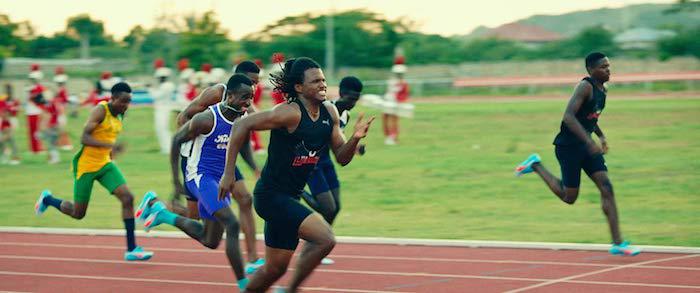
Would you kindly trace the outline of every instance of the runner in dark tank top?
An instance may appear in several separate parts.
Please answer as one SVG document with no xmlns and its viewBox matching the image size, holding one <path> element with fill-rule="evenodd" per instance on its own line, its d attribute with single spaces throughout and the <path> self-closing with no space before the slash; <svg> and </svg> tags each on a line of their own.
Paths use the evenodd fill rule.
<svg viewBox="0 0 700 293">
<path fill-rule="evenodd" d="M 613 242 L 609 252 L 615 255 L 635 255 L 640 253 L 640 249 L 631 245 L 627 241 L 623 241 L 619 227 L 618 213 L 613 190 L 604 157 L 608 150 L 607 140 L 598 124 L 599 117 L 605 106 L 607 92 L 604 84 L 610 79 L 610 64 L 608 58 L 602 53 L 597 52 L 587 55 L 585 63 L 589 76 L 582 79 L 579 83 L 565 110 L 560 127 L 560 131 L 554 139 L 555 153 L 561 167 L 561 179 L 554 176 L 541 164 L 541 157 L 537 154 L 532 154 L 526 160 L 516 167 L 515 172 L 517 176 L 533 172 L 537 173 L 560 200 L 568 204 L 574 204 L 578 198 L 581 173 L 583 169 L 599 189 L 601 196 L 602 209 L 607 219 Z M 600 142 L 600 146 L 592 139 L 592 133 L 596 133 Z"/>
<path fill-rule="evenodd" d="M 247 288 L 251 292 L 264 292 L 285 273 L 300 239 L 305 239 L 305 244 L 296 261 L 296 269 L 288 284 L 290 292 L 296 292 L 302 281 L 306 279 L 336 244 L 332 229 L 324 219 L 301 204 L 298 197 L 311 171 L 318 161 L 320 154 L 330 148 L 339 164 L 346 165 L 352 160 L 360 140 L 366 136 L 373 117 L 363 121 L 362 114 L 358 115 L 352 136 L 347 142 L 339 126 L 339 116 L 336 108 L 326 101 L 327 82 L 318 63 L 307 57 L 287 60 L 281 74 L 271 76 L 276 90 L 286 95 L 287 103 L 279 104 L 270 110 L 254 114 L 242 119 L 233 126 L 229 143 L 225 171 L 220 183 L 219 197 L 223 198 L 234 189 L 235 182 L 234 169 L 237 154 L 251 130 L 272 130 L 268 159 L 254 192 L 254 206 L 257 212 L 265 221 L 266 264 L 252 276 Z"/>
<path fill-rule="evenodd" d="M 321 113 L 314 122 L 300 100 L 296 98 L 290 102 L 296 104 L 301 111 L 301 119 L 294 133 L 289 133 L 285 127 L 271 130 L 268 152 L 268 158 L 262 172 L 262 175 L 256 188 L 288 194 L 296 199 L 302 191 L 309 177 L 320 157 L 324 152 L 328 152 L 328 145 L 332 131 L 332 119 L 326 107 L 319 107 Z"/>
</svg>

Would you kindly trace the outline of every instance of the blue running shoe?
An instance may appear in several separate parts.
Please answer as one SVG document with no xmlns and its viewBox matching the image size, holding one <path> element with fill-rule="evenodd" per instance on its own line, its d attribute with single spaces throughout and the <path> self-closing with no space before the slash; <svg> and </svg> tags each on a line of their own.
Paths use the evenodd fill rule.
<svg viewBox="0 0 700 293">
<path fill-rule="evenodd" d="M 148 260 L 152 257 L 154 253 L 149 251 L 144 251 L 142 247 L 140 246 L 135 247 L 132 251 L 128 251 L 124 253 L 124 257 L 126 261 L 143 261 Z"/>
<path fill-rule="evenodd" d="M 613 244 L 609 251 L 610 254 L 616 255 L 629 256 L 633 256 L 638 255 L 641 251 L 641 249 L 637 247 L 631 245 L 629 241 L 625 241 L 618 245 Z"/>
<path fill-rule="evenodd" d="M 264 265 L 265 261 L 263 258 L 260 258 L 252 262 L 248 262 L 245 267 L 245 274 L 249 274 L 247 275 L 253 274 L 261 267 Z"/>
<path fill-rule="evenodd" d="M 146 219 L 144 223 L 144 227 L 146 232 L 150 231 L 153 228 L 165 222 L 163 218 L 163 209 L 161 209 L 150 214 L 148 218 Z"/>
<path fill-rule="evenodd" d="M 42 191 L 40 195 L 35 204 L 35 215 L 40 216 L 44 213 L 48 206 L 43 202 L 44 200 L 47 196 L 51 196 L 51 192 L 47 189 L 47 190 Z"/>
<path fill-rule="evenodd" d="M 534 171 L 532 167 L 533 164 L 541 162 L 541 159 L 539 155 L 535 153 L 536 154 L 532 154 L 524 161 L 515 168 L 515 175 L 519 177 L 523 175 L 524 174 L 530 173 Z"/>
<path fill-rule="evenodd" d="M 244 278 L 237 281 L 237 284 L 240 292 L 246 291 L 244 290 L 246 289 L 248 282 L 249 284 L 249 280 L 248 278 Z"/>
<path fill-rule="evenodd" d="M 157 198 L 157 196 L 154 192 L 150 191 L 145 194 L 134 215 L 136 219 L 142 222 L 150 215 L 151 211 L 151 206 L 149 206 L 149 203 L 153 200 Z"/>
</svg>

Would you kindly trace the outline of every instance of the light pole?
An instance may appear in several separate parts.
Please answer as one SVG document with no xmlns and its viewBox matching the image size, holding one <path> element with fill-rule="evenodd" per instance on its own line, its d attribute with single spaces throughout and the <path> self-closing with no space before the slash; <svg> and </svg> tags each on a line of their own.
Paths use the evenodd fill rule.
<svg viewBox="0 0 700 293">
<path fill-rule="evenodd" d="M 326 16 L 325 29 L 326 27 L 326 34 L 325 55 L 326 79 L 330 81 L 334 81 L 335 68 L 334 39 L 334 26 L 333 15 L 334 13 L 333 2 L 334 1 L 330 0 L 331 6 L 330 12 Z"/>
</svg>

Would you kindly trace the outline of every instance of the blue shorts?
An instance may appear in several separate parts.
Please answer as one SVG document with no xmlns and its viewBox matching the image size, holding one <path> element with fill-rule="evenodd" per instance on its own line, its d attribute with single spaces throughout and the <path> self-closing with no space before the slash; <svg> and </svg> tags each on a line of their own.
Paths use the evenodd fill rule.
<svg viewBox="0 0 700 293">
<path fill-rule="evenodd" d="M 307 183 L 309 187 L 310 191 L 312 195 L 316 195 L 321 193 L 326 192 L 339 188 L 339 183 L 337 174 L 334 167 L 333 163 L 329 161 L 330 162 L 324 163 L 319 162 L 311 173 Z"/>
<path fill-rule="evenodd" d="M 295 250 L 298 245 L 299 241 L 298 231 L 301 224 L 313 212 L 299 202 L 299 199 L 293 195 L 272 191 L 262 186 L 259 180 L 255 188 L 253 201 L 255 209 L 259 216 L 265 220 L 264 232 L 266 246 L 279 249 L 291 250 Z"/>
<path fill-rule="evenodd" d="M 231 202 L 231 198 L 229 194 L 223 201 L 218 200 L 219 182 L 220 178 L 204 174 L 200 174 L 194 179 L 186 182 L 186 185 L 192 194 L 198 201 L 199 216 L 203 219 L 216 220 L 213 213 L 223 208 L 229 208 Z"/>
<path fill-rule="evenodd" d="M 183 176 L 183 181 L 186 182 L 188 181 L 186 177 L 187 171 L 187 157 L 181 156 L 181 169 Z M 186 193 L 186 199 L 189 201 L 198 201 L 197 197 L 193 196 L 191 191 L 189 189 L 189 185 L 185 184 L 184 188 Z M 235 170 L 235 177 L 236 181 L 242 180 L 245 178 L 244 177 L 236 165 Z"/>
<path fill-rule="evenodd" d="M 559 162 L 562 175 L 562 183 L 565 187 L 574 188 L 578 188 L 580 185 L 581 169 L 590 177 L 593 174 L 600 171 L 607 171 L 604 158 L 602 154 L 596 155 L 591 155 L 586 148 L 585 145 L 555 145 L 555 154 Z"/>
<path fill-rule="evenodd" d="M 183 181 L 183 182 L 187 182 L 186 176 L 187 172 L 187 163 L 188 157 L 187 157 L 180 155 L 180 165 L 182 173 Z M 197 201 L 197 200 L 192 194 L 189 190 L 189 189 L 186 183 L 183 187 L 184 187 L 186 199 L 189 201 Z"/>
</svg>

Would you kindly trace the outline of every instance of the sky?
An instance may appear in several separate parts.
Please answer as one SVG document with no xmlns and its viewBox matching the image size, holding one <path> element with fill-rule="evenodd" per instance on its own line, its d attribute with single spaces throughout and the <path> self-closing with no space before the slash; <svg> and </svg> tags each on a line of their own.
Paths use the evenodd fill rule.
<svg viewBox="0 0 700 293">
<path fill-rule="evenodd" d="M 650 3 L 673 3 L 673 0 L 538 0 L 521 1 L 515 0 L 380 0 L 257 0 L 250 1 L 232 0 L 123 0 L 115 1 L 93 0 L 0 0 L 0 14 L 7 14 L 13 22 L 29 20 L 39 35 L 51 35 L 55 32 L 64 31 L 67 19 L 72 16 L 86 12 L 93 18 L 104 22 L 106 33 L 120 39 L 127 34 L 132 27 L 140 25 L 146 28 L 153 28 L 159 15 L 181 15 L 194 12 L 201 13 L 210 10 L 216 11 L 220 21 L 231 39 L 239 39 L 250 33 L 256 32 L 284 17 L 308 13 L 322 13 L 330 11 L 341 11 L 361 8 L 382 14 L 389 20 L 393 20 L 404 17 L 416 22 L 418 31 L 446 36 L 467 34 L 480 25 L 493 27 L 537 14 L 560 14 L 580 10 L 586 10 L 606 7 L 613 8 L 631 4 Z"/>
</svg>

